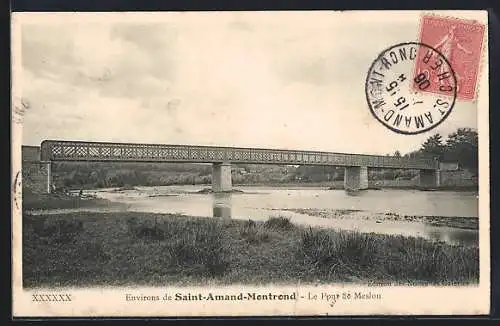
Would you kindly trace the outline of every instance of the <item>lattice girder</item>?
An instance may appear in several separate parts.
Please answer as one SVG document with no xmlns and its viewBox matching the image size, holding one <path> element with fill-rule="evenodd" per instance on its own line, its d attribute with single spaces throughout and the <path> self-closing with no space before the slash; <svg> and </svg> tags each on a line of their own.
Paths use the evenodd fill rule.
<svg viewBox="0 0 500 326">
<path fill-rule="evenodd" d="M 239 148 L 208 146 L 173 145 L 139 144 L 62 141 L 49 140 L 41 143 L 41 161 L 107 161 L 160 162 L 182 162 L 203 163 L 232 162 L 256 164 L 290 164 L 346 166 L 365 166 L 379 168 L 424 169 L 426 170 L 437 169 L 438 161 L 431 158 L 411 158 L 356 154 L 304 151 L 268 149 Z"/>
</svg>

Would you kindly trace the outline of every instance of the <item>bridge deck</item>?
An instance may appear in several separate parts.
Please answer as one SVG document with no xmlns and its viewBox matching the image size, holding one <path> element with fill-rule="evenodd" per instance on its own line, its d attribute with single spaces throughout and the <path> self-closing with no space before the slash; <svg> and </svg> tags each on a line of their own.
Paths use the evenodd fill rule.
<svg viewBox="0 0 500 326">
<path fill-rule="evenodd" d="M 249 148 L 179 145 L 143 144 L 71 141 L 44 140 L 41 145 L 41 161 L 104 161 L 127 162 L 175 162 L 208 163 L 227 162 L 253 164 L 283 164 L 306 165 L 355 166 L 363 166 L 385 168 L 427 169 L 437 169 L 437 162 L 431 158 L 419 159 L 404 158 L 370 155 L 311 151 Z"/>
</svg>

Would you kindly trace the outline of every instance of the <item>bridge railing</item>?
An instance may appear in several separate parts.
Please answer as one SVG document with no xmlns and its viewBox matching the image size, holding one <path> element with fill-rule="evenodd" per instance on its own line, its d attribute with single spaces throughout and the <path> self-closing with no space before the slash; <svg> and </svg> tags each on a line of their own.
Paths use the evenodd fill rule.
<svg viewBox="0 0 500 326">
<path fill-rule="evenodd" d="M 87 142 L 61 141 L 44 141 L 41 145 L 41 159 L 45 161 L 87 161 L 176 162 L 190 162 L 199 163 L 222 162 L 269 164 L 323 165 L 342 166 L 364 166 L 386 168 L 431 169 L 437 168 L 437 162 L 431 158 L 418 158 L 392 157 L 371 155 L 291 150 L 247 148 L 204 146 L 144 144 L 130 144 Z"/>
</svg>

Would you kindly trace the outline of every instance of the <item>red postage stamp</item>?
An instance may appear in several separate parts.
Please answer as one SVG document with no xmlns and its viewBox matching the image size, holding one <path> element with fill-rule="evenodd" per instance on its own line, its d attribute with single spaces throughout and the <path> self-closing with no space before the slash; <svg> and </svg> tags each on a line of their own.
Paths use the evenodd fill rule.
<svg viewBox="0 0 500 326">
<path fill-rule="evenodd" d="M 445 57 L 455 73 L 457 86 L 456 93 L 457 99 L 466 101 L 475 99 L 476 95 L 479 76 L 485 26 L 477 22 L 453 18 L 430 15 L 423 15 L 421 22 L 419 42 L 427 45 L 438 51 Z M 446 84 L 450 82 L 448 77 L 452 72 L 443 71 L 449 65 L 441 64 L 437 63 L 430 67 L 432 69 L 438 69 L 438 73 L 433 75 L 438 80 L 432 81 L 432 86 L 424 90 L 425 92 L 440 93 L 450 86 Z M 415 76 L 429 76 L 430 72 L 424 70 L 429 68 L 421 67 L 417 64 L 415 74 Z M 423 59 L 415 61 L 418 63 L 425 62 L 427 53 L 423 47 L 417 56 Z"/>
</svg>

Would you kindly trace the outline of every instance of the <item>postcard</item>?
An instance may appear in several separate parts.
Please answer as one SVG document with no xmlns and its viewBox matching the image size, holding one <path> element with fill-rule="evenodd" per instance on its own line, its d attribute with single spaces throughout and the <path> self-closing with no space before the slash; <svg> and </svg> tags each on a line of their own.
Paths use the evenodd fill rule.
<svg viewBox="0 0 500 326">
<path fill-rule="evenodd" d="M 134 317 L 419 315 L 488 315 L 490 307 L 488 25 L 486 11 L 291 11 L 225 12 L 12 13 L 12 212 L 13 316 L 18 317 Z"/>
</svg>

